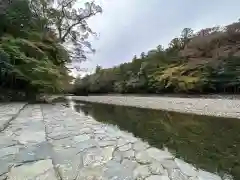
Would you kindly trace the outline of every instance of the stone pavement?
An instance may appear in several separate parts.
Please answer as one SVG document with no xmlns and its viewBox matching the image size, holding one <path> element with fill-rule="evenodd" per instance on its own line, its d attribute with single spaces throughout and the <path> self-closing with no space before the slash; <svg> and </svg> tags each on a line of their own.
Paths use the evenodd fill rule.
<svg viewBox="0 0 240 180">
<path fill-rule="evenodd" d="M 196 168 L 180 159 L 175 158 L 167 149 L 161 150 L 152 147 L 129 133 L 123 132 L 114 126 L 101 123 L 83 114 L 74 112 L 72 109 L 59 105 L 42 105 L 6 104 L 0 104 L 0 121 L 4 121 L 10 114 L 13 118 L 7 124 L 0 133 L 0 180 L 98 180 L 210 180 L 233 179 L 230 177 L 220 178 L 219 176 Z"/>
<path fill-rule="evenodd" d="M 16 103 L 12 104 L 0 104 L 0 132 L 3 131 L 19 112 L 24 106 L 26 104 L 20 103 Z"/>
</svg>

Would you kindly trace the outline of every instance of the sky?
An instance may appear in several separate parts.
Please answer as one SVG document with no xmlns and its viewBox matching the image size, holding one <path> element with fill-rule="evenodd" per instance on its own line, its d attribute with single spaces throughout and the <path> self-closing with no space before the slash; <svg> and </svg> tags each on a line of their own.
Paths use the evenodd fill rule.
<svg viewBox="0 0 240 180">
<path fill-rule="evenodd" d="M 206 27 L 211 27 L 217 25 L 226 25 L 239 19 L 240 15 L 239 10 L 240 4 L 240 0 L 204 0 L 200 1 L 192 0 L 95 0 L 103 7 L 103 13 L 93 17 L 88 21 L 90 28 L 99 34 L 99 38 L 91 38 L 90 40 L 96 51 L 95 55 L 91 55 L 88 60 L 80 65 L 83 68 L 87 69 L 87 72 L 93 72 L 96 66 L 99 65 L 105 68 L 111 67 L 121 63 L 131 61 L 134 55 L 139 56 L 141 52 L 145 52 L 156 47 L 161 44 L 166 47 L 172 38 L 179 36 L 182 29 L 188 27 L 194 30 L 199 30 Z"/>
</svg>

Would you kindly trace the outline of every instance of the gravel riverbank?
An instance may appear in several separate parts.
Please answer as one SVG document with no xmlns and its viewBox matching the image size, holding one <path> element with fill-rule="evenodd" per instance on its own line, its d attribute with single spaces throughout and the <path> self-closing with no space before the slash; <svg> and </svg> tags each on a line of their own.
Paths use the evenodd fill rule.
<svg viewBox="0 0 240 180">
<path fill-rule="evenodd" d="M 92 102 L 111 104 L 119 105 L 130 106 L 145 108 L 165 110 L 180 112 L 185 113 L 192 113 L 201 115 L 205 115 L 225 117 L 240 118 L 240 99 L 220 99 L 214 98 L 216 99 L 208 98 L 188 98 L 166 97 L 147 97 L 125 96 L 107 96 L 75 96 L 69 97 L 70 99 L 83 101 Z"/>
</svg>

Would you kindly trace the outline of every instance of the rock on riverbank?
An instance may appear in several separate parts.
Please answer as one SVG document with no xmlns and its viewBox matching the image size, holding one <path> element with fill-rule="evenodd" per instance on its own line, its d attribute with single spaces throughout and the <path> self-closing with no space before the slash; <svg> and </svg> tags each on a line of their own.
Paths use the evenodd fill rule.
<svg viewBox="0 0 240 180">
<path fill-rule="evenodd" d="M 202 115 L 218 116 L 223 117 L 240 118 L 240 99 L 220 99 L 214 98 L 216 99 L 204 98 L 188 98 L 166 97 L 158 97 L 160 96 L 152 97 L 147 97 L 125 96 L 71 96 L 70 99 L 91 102 L 93 102 L 110 104 L 139 107 L 142 108 L 147 108 L 165 110 L 180 112 L 185 113 L 192 113 Z"/>
</svg>

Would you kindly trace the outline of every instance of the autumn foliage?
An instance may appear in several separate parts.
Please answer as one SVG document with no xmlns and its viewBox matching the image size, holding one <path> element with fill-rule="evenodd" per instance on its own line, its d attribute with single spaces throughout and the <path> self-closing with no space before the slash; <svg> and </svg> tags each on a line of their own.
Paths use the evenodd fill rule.
<svg viewBox="0 0 240 180">
<path fill-rule="evenodd" d="M 240 81 L 240 22 L 235 22 L 231 24 L 223 27 L 207 28 L 195 33 L 191 28 L 185 28 L 181 33 L 180 37 L 175 38 L 170 42 L 168 47 L 164 49 L 161 45 L 154 49 L 146 53 L 141 53 L 140 57 L 135 56 L 131 62 L 120 64 L 119 66 L 107 69 L 97 68 L 96 72 L 83 78 L 78 78 L 75 83 L 75 93 L 79 95 L 89 93 L 222 93 L 226 92 L 231 93 L 239 93 Z"/>
</svg>

